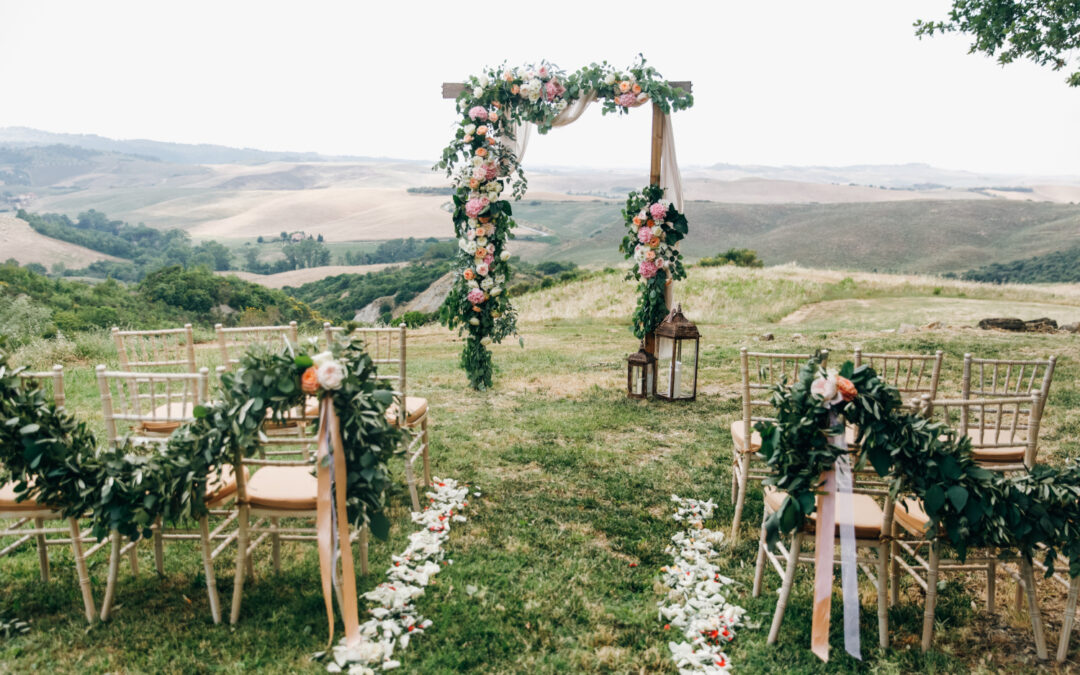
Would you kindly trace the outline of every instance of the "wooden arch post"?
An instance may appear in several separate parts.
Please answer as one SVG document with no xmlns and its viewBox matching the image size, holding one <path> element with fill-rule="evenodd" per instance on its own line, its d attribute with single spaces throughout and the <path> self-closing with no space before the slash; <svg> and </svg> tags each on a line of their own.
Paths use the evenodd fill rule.
<svg viewBox="0 0 1080 675">
<path fill-rule="evenodd" d="M 664 113 L 658 105 L 653 102 L 652 108 L 653 114 L 652 123 L 650 163 L 650 184 L 660 186 L 662 151 L 664 136 Z M 465 89 L 465 83 L 452 83 L 448 82 L 442 84 L 442 98 L 447 99 L 456 99 Z M 681 89 L 687 93 L 692 93 L 692 81 L 676 81 L 670 83 L 673 88 Z M 673 306 L 673 284 L 669 281 L 665 288 L 665 302 L 669 309 Z M 646 338 L 645 345 L 646 351 L 655 355 L 655 337 L 650 333 Z"/>
</svg>

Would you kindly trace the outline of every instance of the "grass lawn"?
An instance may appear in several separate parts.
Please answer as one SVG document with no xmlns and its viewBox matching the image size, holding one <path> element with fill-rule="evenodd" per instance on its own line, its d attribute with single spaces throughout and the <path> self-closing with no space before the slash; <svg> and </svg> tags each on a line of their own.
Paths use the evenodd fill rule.
<svg viewBox="0 0 1080 675">
<path fill-rule="evenodd" d="M 936 297 L 1064 304 L 1075 315 L 1080 302 L 1068 289 L 980 287 L 970 284 L 786 270 L 696 269 L 677 293 L 703 332 L 700 397 L 689 405 L 632 401 L 625 398 L 625 355 L 637 348 L 623 319 L 633 298 L 615 275 L 603 275 L 521 298 L 523 350 L 514 343 L 496 347 L 497 383 L 493 392 L 471 393 L 457 364 L 460 341 L 439 327 L 409 334 L 410 392 L 431 401 L 434 473 L 465 480 L 484 493 L 470 507 L 469 522 L 456 525 L 447 547 L 454 562 L 438 575 L 417 606 L 435 625 L 402 652 L 403 672 L 564 673 L 675 673 L 657 610 L 659 568 L 671 560 L 664 547 L 679 527 L 671 518 L 670 494 L 718 501 L 713 527 L 724 529 L 731 520 L 729 424 L 739 411 L 737 349 L 805 352 L 829 347 L 837 364 L 855 348 L 946 353 L 942 393 L 958 393 L 963 354 L 1035 358 L 1057 353 L 1061 359 L 1044 420 L 1040 458 L 1059 464 L 1080 451 L 1080 342 L 1075 335 L 1016 335 L 955 329 L 885 334 L 923 311 L 922 302 L 899 302 L 874 325 L 857 307 L 839 304 L 831 319 L 814 312 L 805 322 L 779 320 L 807 304 L 828 300 Z M 53 548 L 53 582 L 39 582 L 33 547 L 0 561 L 0 596 L 14 615 L 33 622 L 30 634 L 0 642 L 0 672 L 322 672 L 308 657 L 325 647 L 326 633 L 314 546 L 284 545 L 282 574 L 273 574 L 268 545 L 256 552 L 256 579 L 245 585 L 241 622 L 235 627 L 211 624 L 196 542 L 167 544 L 165 577 L 156 577 L 150 545 L 141 545 L 139 578 L 123 564 L 113 621 L 86 629 L 70 555 L 60 547 Z M 755 600 L 750 592 L 761 508 L 760 487 L 752 487 L 739 544 L 721 547 L 720 569 L 738 581 L 730 601 L 747 608 L 747 623 L 727 651 L 738 672 L 1024 672 L 1037 670 L 1027 616 L 1011 608 L 1012 585 L 1002 584 L 997 615 L 984 614 L 980 581 L 949 575 L 938 608 L 934 650 L 923 656 L 918 647 L 923 605 L 920 588 L 905 581 L 899 605 L 890 611 L 891 649 L 878 650 L 873 587 L 862 577 L 863 664 L 842 652 L 840 602 L 834 602 L 832 663 L 823 664 L 809 652 L 811 567 L 802 566 L 777 646 L 764 644 L 780 578 L 767 571 L 767 592 Z M 63 345 L 35 344 L 15 354 L 21 363 L 41 368 L 59 359 L 67 364 L 70 408 L 100 425 L 92 367 L 99 360 L 116 363 L 105 339 L 89 337 Z M 372 575 L 360 580 L 361 592 L 375 586 L 412 528 L 407 512 L 408 495 L 402 487 L 391 497 L 392 541 L 371 545 Z M 226 608 L 232 591 L 232 552 L 217 561 L 218 585 Z M 100 554 L 90 562 L 96 602 L 104 592 L 106 558 Z M 1062 612 L 1046 610 L 1049 643 L 1055 646 Z M 1062 589 L 1049 583 L 1042 588 L 1046 606 L 1061 606 Z M 757 341 L 767 331 L 775 341 Z M 202 349 L 209 365 L 214 351 Z"/>
</svg>

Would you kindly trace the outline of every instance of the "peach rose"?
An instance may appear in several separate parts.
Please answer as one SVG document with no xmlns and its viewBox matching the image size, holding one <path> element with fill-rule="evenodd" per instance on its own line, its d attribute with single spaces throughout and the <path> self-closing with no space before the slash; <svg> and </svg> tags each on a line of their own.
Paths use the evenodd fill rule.
<svg viewBox="0 0 1080 675">
<path fill-rule="evenodd" d="M 641 93 L 641 89 L 640 85 L 636 84 L 634 84 L 632 88 L 633 93 L 637 94 Z"/>
<path fill-rule="evenodd" d="M 482 147 L 476 150 L 476 152 L 477 156 L 481 157 L 485 157 L 488 153 L 487 149 Z"/>
<path fill-rule="evenodd" d="M 855 399 L 858 393 L 856 388 L 852 382 L 846 378 L 837 375 L 837 390 L 841 395 L 845 401 L 849 402 Z"/>
<path fill-rule="evenodd" d="M 493 112 L 489 113 L 489 121 L 494 122 L 498 121 L 499 116 L 497 112 L 493 111 Z M 496 101 L 493 105 L 498 109 L 499 105 Z"/>
<path fill-rule="evenodd" d="M 619 83 L 619 89 L 623 94 L 631 90 L 631 84 L 627 81 L 623 81 Z"/>
<path fill-rule="evenodd" d="M 513 95 L 517 95 L 519 93 L 520 89 L 518 85 L 517 84 L 513 84 L 511 88 L 511 92 Z"/>
<path fill-rule="evenodd" d="M 470 179 L 469 183 L 470 189 L 474 189 L 474 190 L 479 186 L 479 182 L 475 179 Z"/>
<path fill-rule="evenodd" d="M 655 236 L 653 236 L 649 242 L 649 246 L 654 247 L 654 248 L 658 246 L 660 242 L 659 238 Z"/>
<path fill-rule="evenodd" d="M 303 373 L 301 379 L 301 388 L 303 392 L 309 395 L 315 395 L 319 389 L 319 384 L 317 372 L 317 368 L 313 366 L 306 369 Z"/>
<path fill-rule="evenodd" d="M 642 223 L 641 219 L 642 218 L 635 216 L 632 221 L 634 225 L 640 227 Z"/>
<path fill-rule="evenodd" d="M 475 273 L 470 267 L 463 272 L 463 277 L 467 280 L 471 280 L 475 278 Z"/>
<path fill-rule="evenodd" d="M 650 261 L 655 259 L 656 253 L 652 250 L 648 250 L 645 254 L 646 259 Z"/>
<path fill-rule="evenodd" d="M 479 125 L 481 126 L 477 127 L 476 132 L 479 135 L 486 135 L 488 130 L 488 129 L 487 125 Z"/>
</svg>

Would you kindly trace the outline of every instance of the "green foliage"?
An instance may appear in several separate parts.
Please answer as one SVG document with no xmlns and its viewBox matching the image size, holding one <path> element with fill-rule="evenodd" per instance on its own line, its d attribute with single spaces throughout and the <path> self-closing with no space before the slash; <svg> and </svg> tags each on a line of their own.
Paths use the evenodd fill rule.
<svg viewBox="0 0 1080 675">
<path fill-rule="evenodd" d="M 954 0 L 946 21 L 916 21 L 914 25 L 918 36 L 957 32 L 970 35 L 973 39 L 968 53 L 980 52 L 990 56 L 996 56 L 998 63 L 1005 65 L 1020 59 L 1027 59 L 1039 65 L 1049 65 L 1055 72 L 1066 68 L 1068 61 L 1080 48 L 1080 4 L 1069 0 Z M 1080 69 L 1067 77 L 1068 86 L 1080 86 Z"/>
<path fill-rule="evenodd" d="M 241 280 L 234 276 L 219 276 L 202 267 L 187 270 L 178 265 L 160 269 L 150 274 L 139 285 L 139 294 L 148 300 L 161 303 L 199 315 L 207 315 L 222 304 L 235 310 L 257 310 L 265 312 L 273 308 L 282 321 L 296 321 L 300 323 L 318 323 L 321 319 L 310 307 L 281 291 Z"/>
<path fill-rule="evenodd" d="M 410 194 L 437 195 L 443 195 L 448 196 L 454 194 L 454 188 L 451 187 L 421 186 L 407 188 L 406 192 Z"/>
<path fill-rule="evenodd" d="M 760 268 L 765 265 L 757 256 L 756 250 L 741 248 L 729 248 L 728 250 L 711 258 L 706 257 L 701 259 L 698 264 L 704 267 L 709 267 L 729 265 L 740 267 Z"/>
<path fill-rule="evenodd" d="M 1080 283 L 1080 247 L 1074 247 L 1069 249 L 1005 263 L 995 263 L 967 271 L 960 276 L 965 280 L 996 283 Z"/>
<path fill-rule="evenodd" d="M 631 192 L 622 213 L 628 230 L 618 249 L 629 259 L 633 260 L 633 266 L 625 278 L 638 280 L 638 302 L 632 318 L 631 331 L 640 339 L 653 332 L 669 312 L 665 296 L 666 285 L 672 281 L 686 278 L 681 252 L 674 246 L 688 234 L 688 225 L 686 217 L 675 209 L 673 204 L 668 204 L 663 222 L 654 222 L 649 211 L 654 204 L 662 204 L 664 190 L 656 185 L 651 185 L 638 192 Z M 654 276 L 646 277 L 641 272 L 643 266 L 655 262 L 664 261 L 664 266 L 655 270 Z M 651 235 L 651 239 L 642 243 L 639 238 L 639 232 Z M 659 234 L 654 234 L 657 227 L 661 228 Z M 650 260 L 649 255 L 656 256 Z"/>
<path fill-rule="evenodd" d="M 438 321 L 438 313 L 426 313 L 415 311 L 410 311 L 404 313 L 399 319 L 400 322 L 405 323 L 408 328 L 417 328 Z"/>
<path fill-rule="evenodd" d="M 332 276 L 294 288 L 286 289 L 290 296 L 309 306 L 320 315 L 335 321 L 349 321 L 355 316 L 356 312 L 380 297 L 401 295 L 402 301 L 410 300 L 450 270 L 449 262 L 435 263 L 418 262 L 403 267 L 389 268 L 364 274 L 345 274 Z"/>
<path fill-rule="evenodd" d="M 349 265 L 360 265 L 390 263 L 417 260 L 448 260 L 453 258 L 457 250 L 454 242 L 441 242 L 437 239 L 432 237 L 420 241 L 411 237 L 406 239 L 395 239 L 383 242 L 372 252 L 345 252 L 342 257 L 342 263 Z"/>
</svg>

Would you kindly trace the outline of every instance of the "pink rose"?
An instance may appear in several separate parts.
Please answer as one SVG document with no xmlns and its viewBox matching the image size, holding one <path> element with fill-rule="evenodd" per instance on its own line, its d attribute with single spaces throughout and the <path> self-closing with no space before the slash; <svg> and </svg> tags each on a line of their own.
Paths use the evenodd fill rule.
<svg viewBox="0 0 1080 675">
<path fill-rule="evenodd" d="M 469 291 L 467 296 L 467 300 L 474 305 L 482 303 L 484 300 L 484 291 L 479 288 L 474 288 Z"/>
<path fill-rule="evenodd" d="M 489 254 L 484 257 L 483 262 L 485 265 L 490 266 L 494 261 L 494 256 L 490 254 Z"/>
<path fill-rule="evenodd" d="M 543 78 L 547 77 L 549 72 L 547 66 L 543 65 L 539 68 L 538 73 L 539 77 Z"/>
<path fill-rule="evenodd" d="M 564 86 L 556 80 L 552 79 L 545 84 L 544 91 L 545 100 L 550 102 L 562 95 L 566 90 Z"/>
<path fill-rule="evenodd" d="M 467 216 L 471 218 L 475 218 L 481 214 L 484 210 L 488 208 L 490 201 L 485 197 L 481 197 L 468 200 L 465 207 Z"/>
<path fill-rule="evenodd" d="M 655 221 L 659 222 L 663 222 L 667 214 L 667 207 L 661 203 L 655 203 L 650 206 L 650 213 Z"/>
<path fill-rule="evenodd" d="M 483 276 L 487 276 L 489 273 L 489 266 L 486 262 L 482 262 L 477 264 L 475 268 L 478 275 Z"/>
<path fill-rule="evenodd" d="M 639 274 L 644 278 L 649 279 L 654 277 L 657 273 L 657 267 L 652 261 L 644 260 L 639 265 Z"/>
<path fill-rule="evenodd" d="M 486 166 L 486 179 L 489 181 L 495 180 L 498 176 L 499 172 L 498 165 L 495 163 L 488 163 Z"/>
<path fill-rule="evenodd" d="M 637 238 L 639 242 L 643 244 L 647 244 L 651 240 L 652 236 L 651 228 L 646 226 L 642 226 L 638 231 Z"/>
<path fill-rule="evenodd" d="M 615 100 L 616 104 L 625 107 L 632 107 L 638 103 L 636 96 L 630 92 L 618 95 Z"/>
<path fill-rule="evenodd" d="M 487 109 L 482 106 L 475 106 L 468 111 L 469 117 L 473 120 L 477 120 L 486 121 L 488 118 L 488 113 Z"/>
</svg>

